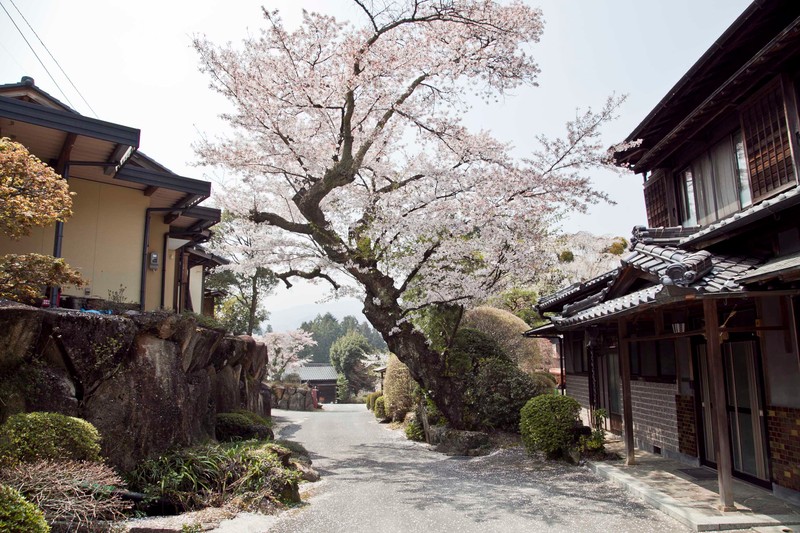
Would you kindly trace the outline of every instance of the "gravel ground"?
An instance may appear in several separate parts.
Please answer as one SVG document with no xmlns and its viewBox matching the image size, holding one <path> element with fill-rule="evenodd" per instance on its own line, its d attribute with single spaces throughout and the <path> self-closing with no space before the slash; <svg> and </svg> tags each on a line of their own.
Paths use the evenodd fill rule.
<svg viewBox="0 0 800 533">
<path fill-rule="evenodd" d="M 379 532 L 529 532 L 544 531 L 617 532 L 687 532 L 687 528 L 644 503 L 626 494 L 616 486 L 598 478 L 584 468 L 529 459 L 520 448 L 504 450 L 482 458 L 451 458 L 432 451 L 425 445 L 410 442 L 398 431 L 392 431 L 377 423 L 363 405 L 326 405 L 324 411 L 311 413 L 275 411 L 279 437 L 299 441 L 311 451 L 315 466 L 323 476 L 322 481 L 304 486 L 307 504 L 258 524 L 254 517 L 243 516 L 223 524 L 219 531 L 324 532 L 370 533 Z"/>
</svg>

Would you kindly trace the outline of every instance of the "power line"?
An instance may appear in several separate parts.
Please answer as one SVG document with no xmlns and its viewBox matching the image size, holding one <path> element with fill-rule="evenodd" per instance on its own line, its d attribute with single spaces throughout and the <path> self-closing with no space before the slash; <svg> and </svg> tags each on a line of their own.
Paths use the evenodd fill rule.
<svg viewBox="0 0 800 533">
<path fill-rule="evenodd" d="M 63 97 L 71 107 L 75 107 L 61 88 L 58 83 L 43 62 L 21 30 L 12 17 L 4 5 L 0 1 L 0 6 L 6 14 L 19 33 L 43 68 L 60 92 Z"/>
<path fill-rule="evenodd" d="M 21 12 L 13 0 L 9 0 L 18 13 L 48 54 L 76 92 L 91 111 L 97 119 L 99 117 L 95 111 L 88 102 L 56 59 L 42 40 L 23 14 Z"/>
</svg>

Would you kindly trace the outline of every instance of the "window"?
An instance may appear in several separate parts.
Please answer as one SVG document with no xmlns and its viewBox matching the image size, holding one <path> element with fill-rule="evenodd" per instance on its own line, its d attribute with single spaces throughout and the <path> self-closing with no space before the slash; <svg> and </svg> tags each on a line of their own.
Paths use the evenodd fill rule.
<svg viewBox="0 0 800 533">
<path fill-rule="evenodd" d="M 681 188 L 681 202 L 683 214 L 682 221 L 683 226 L 697 226 L 697 215 L 693 176 L 690 168 L 686 168 L 681 174 L 680 180 Z"/>
<path fill-rule="evenodd" d="M 751 98 L 741 111 L 741 121 L 747 152 L 747 159 L 753 200 L 757 201 L 774 195 L 795 182 L 787 119 L 784 105 L 782 80 L 778 78 Z"/>
<path fill-rule="evenodd" d="M 694 160 L 679 174 L 680 194 L 682 217 L 682 224 L 686 226 L 709 224 L 736 212 L 751 203 L 749 184 L 745 162 L 745 152 L 741 133 L 737 132 L 726 137 Z"/>
<path fill-rule="evenodd" d="M 564 341 L 564 345 L 566 350 L 565 357 L 565 370 L 569 373 L 577 374 L 589 372 L 586 352 L 583 348 L 583 334 L 579 335 L 573 335 Z"/>
<path fill-rule="evenodd" d="M 645 204 L 649 227 L 665 227 L 670 226 L 669 215 L 667 200 L 666 181 L 664 172 L 660 170 L 653 173 L 647 180 L 644 190 Z"/>
<path fill-rule="evenodd" d="M 665 381 L 674 381 L 677 373 L 676 361 L 675 340 L 669 340 L 651 341 L 631 342 L 630 347 L 631 376 L 642 380 Z"/>
</svg>

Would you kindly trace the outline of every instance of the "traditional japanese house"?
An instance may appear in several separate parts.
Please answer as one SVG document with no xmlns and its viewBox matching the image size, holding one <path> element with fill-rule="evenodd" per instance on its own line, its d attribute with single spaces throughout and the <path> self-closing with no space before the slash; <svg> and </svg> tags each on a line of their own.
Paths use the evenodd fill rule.
<svg viewBox="0 0 800 533">
<path fill-rule="evenodd" d="M 39 88 L 30 77 L 25 77 L 20 82 L 0 85 L 0 134 L 24 145 L 31 153 L 50 165 L 67 180 L 73 193 L 73 217 L 66 222 L 32 230 L 28 236 L 16 241 L 0 235 L 0 254 L 42 253 L 62 257 L 89 283 L 84 287 L 62 287 L 61 296 L 81 306 L 92 300 L 102 300 L 112 294 L 144 310 L 164 309 L 201 311 L 203 307 L 203 280 L 206 269 L 225 261 L 196 247 L 209 239 L 211 227 L 220 221 L 220 210 L 197 205 L 211 195 L 211 183 L 177 175 L 138 150 L 140 130 L 83 116 Z M 59 298 L 52 297 L 47 300 L 56 304 Z"/>
<path fill-rule="evenodd" d="M 648 225 L 634 228 L 630 251 L 616 270 L 542 298 L 537 307 L 552 318 L 549 325 L 527 333 L 531 336 L 560 334 L 567 393 L 576 398 L 587 411 L 604 407 L 610 414 L 608 429 L 624 434 L 629 462 L 635 462 L 634 447 L 718 469 L 721 508 L 733 509 L 731 475 L 764 486 L 785 499 L 800 502 L 800 359 L 798 348 L 800 317 L 800 120 L 797 103 L 800 86 L 800 1 L 754 1 L 621 144 L 615 159 L 643 178 Z"/>
</svg>

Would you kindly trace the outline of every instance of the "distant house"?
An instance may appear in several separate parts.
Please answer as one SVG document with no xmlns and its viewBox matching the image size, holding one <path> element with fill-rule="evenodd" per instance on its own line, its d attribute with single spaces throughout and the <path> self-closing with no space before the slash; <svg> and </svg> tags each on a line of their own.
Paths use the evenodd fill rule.
<svg viewBox="0 0 800 533">
<path fill-rule="evenodd" d="M 717 469 L 722 509 L 733 508 L 731 475 L 761 486 L 786 499 L 800 502 L 800 350 L 797 343 L 800 330 L 800 118 L 800 1 L 755 1 L 676 84 L 625 141 L 615 158 L 643 177 L 648 226 L 635 227 L 629 253 L 613 270 L 540 299 L 539 312 L 550 313 L 551 324 L 526 333 L 530 336 L 562 336 L 567 393 L 579 400 L 587 412 L 602 407 L 610 413 L 609 430 L 624 433 L 629 460 L 633 460 L 633 446 Z"/>
<path fill-rule="evenodd" d="M 62 298 L 70 297 L 77 306 L 96 299 L 107 299 L 114 293 L 144 310 L 164 309 L 201 311 L 203 307 L 203 282 L 205 269 L 225 261 L 204 251 L 197 246 L 209 238 L 210 228 L 220 220 L 220 210 L 197 205 L 210 196 L 211 183 L 177 175 L 138 151 L 140 133 L 137 129 L 80 115 L 36 86 L 31 78 L 25 77 L 20 82 L 0 86 L 0 134 L 26 146 L 31 153 L 50 165 L 68 181 L 74 196 L 73 215 L 66 223 L 44 228 L 35 228 L 30 235 L 17 242 L 0 236 L 0 253 L 40 253 L 62 257 L 89 282 L 86 288 L 62 287 Z"/>
<path fill-rule="evenodd" d="M 336 387 L 338 375 L 335 369 L 332 365 L 324 363 L 308 363 L 295 371 L 300 377 L 300 381 L 312 388 L 317 386 L 319 403 L 329 403 L 335 401 L 336 397 Z"/>
</svg>

